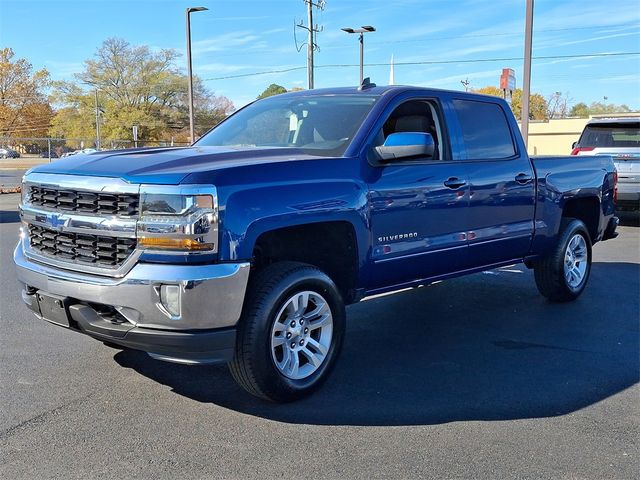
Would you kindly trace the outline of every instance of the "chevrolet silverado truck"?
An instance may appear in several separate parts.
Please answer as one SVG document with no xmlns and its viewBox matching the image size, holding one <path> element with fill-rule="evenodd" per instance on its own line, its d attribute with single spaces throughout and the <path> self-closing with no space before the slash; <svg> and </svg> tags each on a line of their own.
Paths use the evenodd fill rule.
<svg viewBox="0 0 640 480">
<path fill-rule="evenodd" d="M 234 379 L 251 394 L 273 401 L 291 401 L 313 392 L 329 376 L 341 349 L 345 330 L 345 307 L 365 297 L 520 262 L 532 269 L 539 292 L 552 302 L 574 301 L 583 291 L 589 278 L 593 243 L 615 237 L 616 172 L 610 156 L 529 158 L 510 107 L 502 99 L 463 92 L 367 84 L 357 88 L 324 89 L 282 94 L 243 107 L 188 147 L 119 150 L 79 155 L 34 168 L 23 177 L 20 239 L 14 258 L 25 304 L 40 318 L 116 347 L 143 350 L 156 359 L 189 364 L 228 362 Z"/>
</svg>

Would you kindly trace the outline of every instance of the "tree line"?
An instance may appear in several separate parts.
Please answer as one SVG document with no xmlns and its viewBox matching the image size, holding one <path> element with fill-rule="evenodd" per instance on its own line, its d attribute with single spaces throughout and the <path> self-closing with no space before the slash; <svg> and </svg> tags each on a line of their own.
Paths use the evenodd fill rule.
<svg viewBox="0 0 640 480">
<path fill-rule="evenodd" d="M 13 137 L 56 137 L 70 139 L 96 139 L 96 109 L 103 143 L 113 140 L 133 140 L 132 126 L 136 125 L 140 142 L 168 142 L 185 143 L 189 141 L 187 77 L 176 64 L 181 54 L 171 49 L 153 51 L 147 46 L 135 46 L 120 38 L 109 38 L 100 45 L 92 58 L 85 61 L 81 72 L 74 75 L 72 80 L 52 81 L 46 69 L 36 70 L 25 58 L 16 58 L 12 48 L 0 48 L 0 138 Z M 530 99 L 531 118 L 537 120 L 571 117 L 587 117 L 592 114 L 627 112 L 631 110 L 628 106 L 596 102 L 588 104 L 581 102 L 574 104 L 567 94 L 556 92 L 546 98 L 538 93 L 532 93 Z M 200 136 L 235 110 L 232 101 L 207 89 L 201 80 L 194 76 L 195 135 Z M 513 93 L 511 107 L 516 117 L 520 119 L 522 89 L 516 89 Z M 257 98 L 262 98 L 286 92 L 286 87 L 272 83 Z M 503 91 L 491 85 L 475 92 L 503 97 Z"/>
<path fill-rule="evenodd" d="M 546 97 L 539 93 L 530 93 L 530 120 L 545 120 L 565 118 L 587 118 L 591 115 L 614 113 L 627 113 L 633 110 L 626 104 L 617 105 L 612 103 L 594 102 L 588 105 L 583 102 L 573 104 L 573 101 L 567 93 L 556 92 Z M 521 120 L 522 98 L 522 89 L 517 88 L 512 94 L 510 105 L 513 112 L 517 120 Z M 493 86 L 486 86 L 473 91 L 473 92 L 494 96 L 503 97 L 504 93 L 500 88 Z"/>
<path fill-rule="evenodd" d="M 134 46 L 120 38 L 111 38 L 104 41 L 92 58 L 85 61 L 81 72 L 74 75 L 72 80 L 52 81 L 46 69 L 35 71 L 27 59 L 14 59 L 14 53 L 10 48 L 0 49 L 0 137 L 58 137 L 72 139 L 91 139 L 96 137 L 96 115 L 100 124 L 101 139 L 106 143 L 110 140 L 133 140 L 133 126 L 137 125 L 138 137 L 141 142 L 189 142 L 189 130 L 187 78 L 176 64 L 179 54 L 174 50 L 153 51 L 146 46 Z M 196 134 L 201 135 L 234 111 L 234 105 L 227 97 L 216 95 L 205 87 L 197 75 L 194 79 L 194 115 Z"/>
</svg>

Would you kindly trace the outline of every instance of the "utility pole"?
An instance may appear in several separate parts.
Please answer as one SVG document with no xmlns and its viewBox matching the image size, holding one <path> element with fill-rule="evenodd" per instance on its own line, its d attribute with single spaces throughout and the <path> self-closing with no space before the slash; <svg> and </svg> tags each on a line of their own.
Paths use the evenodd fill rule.
<svg viewBox="0 0 640 480">
<path fill-rule="evenodd" d="M 309 90 L 314 88 L 314 51 L 317 46 L 314 39 L 315 33 L 322 32 L 322 27 L 318 28 L 318 26 L 313 24 L 313 7 L 323 10 L 325 5 L 325 0 L 317 0 L 315 3 L 314 0 L 303 0 L 307 7 L 307 17 L 308 24 L 304 25 L 302 21 L 296 26 L 304 29 L 308 31 L 307 48 L 307 63 L 308 85 Z"/>
<path fill-rule="evenodd" d="M 94 91 L 95 99 L 95 105 L 96 127 L 96 146 L 97 150 L 101 150 L 100 129 L 100 113 L 98 101 L 98 91 L 97 87 Z"/>
<path fill-rule="evenodd" d="M 468 88 L 471 82 L 470 82 L 467 77 L 465 80 L 461 80 L 460 83 L 464 86 L 465 90 L 465 92 L 468 92 Z"/>
<path fill-rule="evenodd" d="M 524 74 L 523 83 L 522 102 L 521 125 L 521 131 L 525 146 L 528 146 L 529 117 L 531 66 L 532 48 L 533 18 L 534 0 L 526 0 L 526 7 L 525 32 L 524 63 Z"/>
<path fill-rule="evenodd" d="M 307 43 L 308 85 L 309 90 L 314 88 L 314 60 L 313 56 L 314 48 L 314 38 L 313 15 L 313 5 L 311 0 L 308 0 L 307 6 L 308 8 L 308 39 Z"/>
</svg>

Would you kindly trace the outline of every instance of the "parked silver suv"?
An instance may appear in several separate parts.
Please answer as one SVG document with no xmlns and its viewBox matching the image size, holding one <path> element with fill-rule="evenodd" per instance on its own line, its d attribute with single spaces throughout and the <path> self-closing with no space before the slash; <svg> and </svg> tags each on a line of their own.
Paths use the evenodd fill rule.
<svg viewBox="0 0 640 480">
<path fill-rule="evenodd" d="M 640 116 L 633 117 L 607 118 L 595 118 L 589 121 L 582 133 L 578 142 L 574 143 L 571 155 L 612 155 L 618 174 L 618 196 L 617 205 L 621 208 L 640 209 Z"/>
</svg>

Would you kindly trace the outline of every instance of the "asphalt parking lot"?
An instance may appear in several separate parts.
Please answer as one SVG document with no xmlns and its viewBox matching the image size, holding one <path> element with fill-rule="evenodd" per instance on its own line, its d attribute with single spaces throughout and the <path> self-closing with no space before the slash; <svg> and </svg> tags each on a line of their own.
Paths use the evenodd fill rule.
<svg viewBox="0 0 640 480">
<path fill-rule="evenodd" d="M 15 187 L 20 185 L 23 176 L 27 169 L 0 169 L 0 188 L 5 187 Z"/>
<path fill-rule="evenodd" d="M 331 378 L 317 395 L 295 404 L 275 405 L 256 400 L 237 387 L 225 367 L 190 367 L 158 362 L 139 352 L 113 350 L 89 338 L 37 320 L 22 306 L 11 259 L 18 228 L 15 195 L 0 195 L 0 476 L 4 479 L 64 478 L 437 478 L 547 478 L 632 479 L 640 470 L 639 449 L 640 427 L 639 348 L 640 290 L 640 233 L 637 216 L 627 214 L 618 238 L 595 246 L 591 282 L 577 303 L 550 305 L 537 293 L 531 272 L 518 265 L 367 301 L 348 308 L 348 331 L 343 353 Z"/>
</svg>

